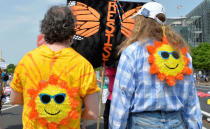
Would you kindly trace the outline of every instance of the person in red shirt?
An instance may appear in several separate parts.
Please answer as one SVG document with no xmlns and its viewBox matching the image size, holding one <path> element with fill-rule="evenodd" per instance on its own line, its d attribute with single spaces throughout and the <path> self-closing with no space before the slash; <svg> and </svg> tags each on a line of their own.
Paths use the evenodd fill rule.
<svg viewBox="0 0 210 129">
<path fill-rule="evenodd" d="M 109 89 L 109 95 L 105 105 L 105 108 L 103 116 L 104 118 L 104 129 L 108 129 L 109 119 L 110 106 L 111 102 L 112 96 L 113 87 L 116 73 L 116 68 L 111 67 L 107 67 L 106 70 L 106 75 L 108 76 L 109 80 L 108 91 Z"/>
</svg>

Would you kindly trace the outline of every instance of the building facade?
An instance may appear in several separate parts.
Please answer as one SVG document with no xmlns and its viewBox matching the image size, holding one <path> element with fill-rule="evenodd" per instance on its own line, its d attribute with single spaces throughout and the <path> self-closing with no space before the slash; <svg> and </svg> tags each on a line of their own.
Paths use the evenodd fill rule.
<svg viewBox="0 0 210 129">
<path fill-rule="evenodd" d="M 210 0 L 205 0 L 201 3 L 184 17 L 170 18 L 167 19 L 167 24 L 171 26 L 174 30 L 181 34 L 188 43 L 190 45 L 195 47 L 204 42 L 209 42 L 210 44 Z"/>
<path fill-rule="evenodd" d="M 186 26 L 185 23 L 185 21 L 186 17 L 170 17 L 172 18 L 167 18 L 166 23 L 166 24 L 171 26 L 175 31 L 180 32 L 183 27 Z"/>
<path fill-rule="evenodd" d="M 186 16 L 186 23 L 188 27 L 189 34 L 188 37 L 188 41 L 192 46 L 196 46 L 203 42 L 209 42 L 210 44 L 210 0 L 205 0 L 195 8 L 189 13 Z"/>
<path fill-rule="evenodd" d="M 186 24 L 186 17 L 170 17 L 172 18 L 167 18 L 166 23 L 168 25 L 181 35 L 182 35 L 187 42 L 188 39 L 188 33 L 187 29 L 188 31 Z"/>
</svg>

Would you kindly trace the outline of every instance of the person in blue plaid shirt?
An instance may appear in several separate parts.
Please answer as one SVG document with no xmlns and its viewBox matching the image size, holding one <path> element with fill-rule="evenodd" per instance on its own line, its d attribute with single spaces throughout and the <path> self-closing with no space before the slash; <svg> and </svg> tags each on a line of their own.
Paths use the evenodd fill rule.
<svg viewBox="0 0 210 129">
<path fill-rule="evenodd" d="M 112 129 L 175 129 L 202 129 L 202 119 L 200 106 L 193 75 L 192 72 L 192 59 L 188 52 L 188 46 L 181 36 L 176 33 L 169 27 L 164 25 L 165 19 L 165 10 L 162 5 L 156 2 L 148 2 L 140 9 L 134 17 L 135 19 L 135 27 L 131 36 L 121 44 L 119 52 L 121 55 L 117 69 L 117 70 L 112 97 L 109 120 L 109 128 Z"/>
</svg>

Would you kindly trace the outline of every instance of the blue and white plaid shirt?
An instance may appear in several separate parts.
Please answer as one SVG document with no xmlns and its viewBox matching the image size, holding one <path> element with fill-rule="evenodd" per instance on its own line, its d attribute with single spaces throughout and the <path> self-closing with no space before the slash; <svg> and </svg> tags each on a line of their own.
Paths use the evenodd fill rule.
<svg viewBox="0 0 210 129">
<path fill-rule="evenodd" d="M 160 81 L 156 76 L 149 73 L 150 63 L 149 65 L 148 58 L 149 54 L 145 46 L 140 45 L 140 42 L 135 42 L 129 46 L 122 52 L 118 66 L 115 80 L 113 93 L 110 111 L 109 122 L 109 129 L 124 129 L 126 128 L 128 116 L 130 112 L 134 112 L 155 111 L 159 110 L 164 111 L 180 111 L 182 115 L 186 125 L 187 129 L 201 129 L 202 125 L 202 120 L 200 106 L 194 81 L 193 75 L 188 76 L 184 76 L 184 80 L 180 80 L 176 82 L 176 85 L 172 87 L 167 85 L 164 81 Z M 187 56 L 191 59 L 189 67 L 192 68 L 192 60 L 189 54 Z M 146 44 L 153 44 L 153 40 L 149 40 Z"/>
</svg>

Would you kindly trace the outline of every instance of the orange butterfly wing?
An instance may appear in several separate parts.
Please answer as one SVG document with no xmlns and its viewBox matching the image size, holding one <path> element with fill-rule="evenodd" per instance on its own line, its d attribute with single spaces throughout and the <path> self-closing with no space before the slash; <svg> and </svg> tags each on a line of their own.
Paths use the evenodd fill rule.
<svg viewBox="0 0 210 129">
<path fill-rule="evenodd" d="M 135 20 L 132 18 L 130 17 L 136 14 L 140 9 L 142 6 L 139 6 L 133 9 L 129 10 L 122 15 L 122 21 L 121 25 L 122 23 L 121 33 L 127 37 L 129 37 L 131 35 L 132 31 L 134 28 Z"/>
<path fill-rule="evenodd" d="M 71 6 L 71 8 L 73 13 L 76 18 L 76 25 L 75 29 L 76 31 L 76 35 L 78 35 L 84 37 L 88 37 L 92 35 L 93 35 L 99 31 L 100 21 L 100 14 L 94 9 L 82 3 L 78 2 L 77 2 L 75 6 Z"/>
</svg>

